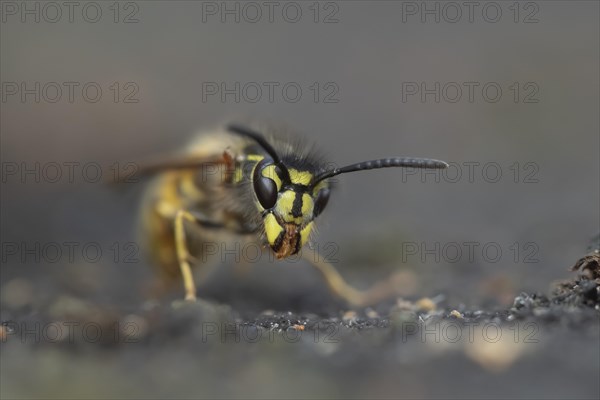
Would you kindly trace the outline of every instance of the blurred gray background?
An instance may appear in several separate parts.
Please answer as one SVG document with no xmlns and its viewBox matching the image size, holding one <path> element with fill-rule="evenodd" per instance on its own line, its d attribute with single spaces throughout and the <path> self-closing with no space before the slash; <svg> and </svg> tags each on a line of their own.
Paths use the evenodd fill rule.
<svg viewBox="0 0 600 400">
<path fill-rule="evenodd" d="M 150 1 L 80 3 L 69 21 L 69 10 L 58 2 L 62 15 L 43 3 L 3 1 L 0 27 L 2 99 L 0 112 L 2 175 L 1 207 L 2 261 L 0 284 L 3 293 L 2 320 L 43 319 L 38 311 L 72 304 L 73 297 L 128 310 L 140 308 L 154 272 L 142 258 L 135 263 L 112 262 L 111 245 L 135 241 L 135 218 L 143 185 L 129 185 L 125 190 L 83 180 L 79 168 L 72 183 L 65 177 L 55 183 L 8 170 L 13 167 L 70 163 L 99 163 L 105 176 L 112 175 L 111 166 L 177 152 L 196 131 L 235 118 L 267 119 L 287 125 L 325 152 L 338 165 L 393 155 L 439 158 L 463 167 L 459 179 L 454 168 L 445 180 L 391 169 L 340 176 L 338 189 L 319 221 L 318 242 L 338 244 L 336 267 L 356 286 L 364 287 L 395 272 L 403 272 L 403 296 L 411 299 L 442 294 L 452 307 L 507 307 L 521 290 L 548 292 L 553 281 L 570 276 L 566 270 L 584 253 L 599 230 L 599 2 L 593 1 L 480 2 L 469 19 L 468 8 L 460 3 L 365 1 L 275 3 L 271 22 L 266 4 L 257 2 L 261 15 L 241 2 Z M 432 358 L 407 346 L 375 353 L 370 343 L 328 360 L 329 347 L 262 348 L 266 355 L 246 347 L 253 361 L 248 369 L 233 346 L 224 352 L 202 348 L 200 357 L 175 344 L 158 354 L 113 352 L 121 372 L 107 373 L 114 359 L 74 358 L 54 351 L 44 352 L 32 382 L 43 382 L 39 393 L 30 380 L 28 346 L 12 346 L 7 394 L 26 393 L 63 397 L 84 393 L 176 395 L 227 393 L 233 396 L 264 390 L 277 397 L 306 394 L 336 396 L 355 395 L 449 397 L 456 395 L 519 397 L 530 395 L 597 397 L 597 359 L 586 344 L 598 339 L 590 334 L 583 340 L 558 332 L 563 345 L 537 348 L 544 357 L 529 359 L 503 375 L 486 374 L 474 364 L 456 364 L 456 358 Z M 201 289 L 201 296 L 228 303 L 241 292 L 239 304 L 252 303 L 255 310 L 297 308 L 319 314 L 338 310 L 311 296 L 325 288 L 311 269 L 286 266 L 259 265 L 241 279 L 226 273 Z M 64 255 L 55 263 L 7 252 L 7 243 L 25 247 L 63 242 L 100 243 L 105 254 L 99 263 L 85 262 L 78 251 L 73 262 Z M 240 82 L 240 100 L 205 91 L 224 84 L 231 89 Z M 85 100 L 81 88 L 89 82 L 103 90 L 97 103 Z M 451 247 L 437 258 L 424 250 L 456 244 L 464 251 L 457 259 Z M 287 100 L 281 90 L 286 84 L 303 89 L 297 102 Z M 439 82 L 439 103 L 434 95 L 408 94 L 405 89 L 433 88 Z M 549 362 L 561 364 L 566 354 L 587 354 L 587 362 L 571 356 L 562 369 L 548 368 Z M 33 89 L 39 81 L 40 102 L 30 94 L 21 99 L 21 84 Z M 498 86 L 503 93 L 494 103 L 481 92 L 486 83 L 491 97 Z M 71 380 L 51 372 L 64 361 Z M 73 102 L 69 101 L 65 82 L 76 83 Z M 271 102 L 264 82 L 276 82 Z M 64 90 L 56 103 L 53 81 Z M 418 254 L 406 254 L 407 244 L 418 246 Z M 471 260 L 465 245 L 478 244 Z M 470 102 L 466 81 L 476 85 Z M 462 87 L 462 97 L 454 103 L 455 87 Z M 481 251 L 485 244 L 493 246 L 487 258 Z M 473 179 L 469 181 L 468 164 L 474 162 Z M 502 255 L 496 262 L 493 249 L 500 247 Z M 264 90 L 254 102 L 256 84 Z M 167 373 L 161 367 L 181 365 Z M 503 176 L 494 181 L 497 166 Z M 147 366 L 138 370 L 135 359 Z M 378 364 L 383 353 L 388 363 Z"/>
<path fill-rule="evenodd" d="M 8 94 L 6 85 L 2 107 L 2 161 L 6 163 L 90 162 L 99 162 L 109 176 L 112 163 L 134 161 L 177 151 L 195 131 L 237 117 L 264 118 L 288 125 L 321 148 L 333 162 L 340 164 L 391 155 L 423 156 L 442 159 L 460 165 L 462 175 L 453 182 L 457 169 L 448 170 L 448 179 L 406 174 L 396 169 L 341 176 L 339 188 L 319 222 L 319 242 L 338 242 L 340 265 L 353 262 L 349 246 L 376 253 L 383 248 L 389 256 L 383 261 L 396 270 L 409 263 L 422 273 L 441 276 L 418 290 L 429 295 L 452 279 L 461 289 L 450 291 L 462 302 L 481 291 L 480 280 L 496 276 L 518 282 L 517 289 L 545 290 L 582 254 L 599 227 L 598 108 L 598 4 L 594 2 L 539 2 L 516 5 L 502 2 L 475 6 L 470 23 L 467 8 L 446 7 L 440 2 L 353 2 L 276 4 L 269 22 L 268 8 L 260 3 L 261 17 L 255 17 L 256 7 L 235 3 L 149 1 L 119 4 L 118 10 L 99 3 L 102 14 L 94 24 L 96 8 L 75 7 L 72 23 L 65 7 L 57 23 L 55 10 L 38 4 L 40 23 L 20 8 L 36 9 L 33 3 L 17 3 L 17 10 L 3 6 L 1 74 L 3 85 L 40 84 L 41 102 L 35 103 L 33 95 Z M 28 176 L 22 184 L 19 174 L 4 176 L 2 195 L 2 237 L 4 242 L 131 240 L 138 193 L 114 194 L 101 185 L 87 183 L 76 174 L 74 182 L 38 183 Z M 22 265 L 12 255 L 2 268 L 3 280 L 25 271 L 31 275 L 62 273 L 61 265 Z M 457 259 L 451 248 L 438 259 L 421 252 L 438 244 L 458 243 L 464 252 Z M 423 83 L 430 89 L 440 82 L 439 103 L 434 96 L 406 95 L 407 85 Z M 237 103 L 234 95 L 206 92 L 216 84 L 234 88 L 235 82 L 249 86 Z M 82 96 L 82 86 L 92 81 L 103 89 L 100 100 L 92 104 Z M 489 82 L 503 89 L 498 102 L 486 101 L 482 89 Z M 287 101 L 282 87 L 289 83 L 303 89 L 297 102 Z M 146 266 L 119 267 L 116 276 L 145 274 Z M 56 82 L 65 90 L 57 103 L 51 87 L 45 95 L 42 89 L 49 82 Z M 501 248 L 502 255 L 496 263 L 493 247 L 486 258 L 482 249 L 487 242 Z M 402 255 L 403 243 L 418 244 L 418 255 Z M 77 82 L 72 104 L 63 82 Z M 466 242 L 477 242 L 473 260 L 468 257 Z M 264 82 L 277 82 L 271 102 Z M 471 102 L 465 82 L 476 82 Z M 495 177 L 498 165 L 503 176 L 495 184 L 485 181 Z M 462 98 L 453 103 L 456 84 L 462 88 Z M 136 104 L 122 102 L 135 89 Z M 440 21 L 424 11 L 438 8 Z M 468 163 L 474 161 L 473 180 L 469 181 Z M 265 89 L 254 103 L 256 84 Z M 367 275 L 377 273 L 377 267 L 368 267 Z M 116 81 L 119 89 L 118 103 L 114 99 Z M 315 81 L 320 91 L 315 102 Z M 520 89 L 515 101 L 515 81 Z"/>
</svg>

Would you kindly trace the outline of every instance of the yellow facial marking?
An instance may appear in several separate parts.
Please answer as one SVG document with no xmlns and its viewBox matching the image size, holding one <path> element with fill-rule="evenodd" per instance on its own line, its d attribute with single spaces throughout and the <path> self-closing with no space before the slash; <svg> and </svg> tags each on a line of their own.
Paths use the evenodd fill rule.
<svg viewBox="0 0 600 400">
<path fill-rule="evenodd" d="M 308 219 L 312 217 L 314 206 L 314 202 L 310 195 L 306 194 L 307 193 L 302 194 L 302 203 L 300 211 L 302 215 L 295 217 L 293 214 L 293 209 L 296 196 L 296 192 L 292 190 L 287 190 L 281 193 L 276 205 L 276 212 L 285 222 L 300 225 L 304 223 Z"/>
<path fill-rule="evenodd" d="M 309 172 L 305 171 L 299 171 L 295 169 L 289 169 L 289 173 L 292 183 L 302 185 L 309 185 L 313 177 L 313 174 Z"/>
<path fill-rule="evenodd" d="M 303 216 L 307 217 L 312 216 L 314 205 L 314 203 L 312 197 L 305 193 L 304 193 L 302 197 L 302 208 L 301 208 Z"/>
<path fill-rule="evenodd" d="M 304 246 L 306 242 L 307 242 L 313 227 L 313 222 L 311 222 L 305 226 L 301 231 L 300 233 L 301 237 L 301 246 Z"/>
<path fill-rule="evenodd" d="M 281 193 L 276 205 L 276 210 L 277 214 L 281 216 L 285 222 L 289 222 L 300 223 L 301 218 L 294 218 L 291 214 L 292 209 L 296 194 L 293 190 L 288 190 Z"/>
<path fill-rule="evenodd" d="M 281 179 L 280 178 L 276 172 L 275 166 L 273 165 L 269 165 L 263 169 L 262 172 L 262 176 L 265 177 L 272 179 L 276 184 L 278 190 L 280 190 L 282 185 Z"/>
<path fill-rule="evenodd" d="M 260 161 L 265 157 L 260 155 L 254 154 L 248 154 L 246 157 L 247 160 L 252 161 Z"/>
<path fill-rule="evenodd" d="M 279 224 L 273 214 L 268 214 L 264 219 L 264 225 L 268 243 L 272 246 L 275 242 L 280 233 L 283 231 L 283 227 Z"/>
<path fill-rule="evenodd" d="M 314 188 L 313 191 L 313 195 L 316 196 L 321 189 L 328 187 L 328 184 L 325 179 L 324 181 L 319 182 Z"/>
</svg>

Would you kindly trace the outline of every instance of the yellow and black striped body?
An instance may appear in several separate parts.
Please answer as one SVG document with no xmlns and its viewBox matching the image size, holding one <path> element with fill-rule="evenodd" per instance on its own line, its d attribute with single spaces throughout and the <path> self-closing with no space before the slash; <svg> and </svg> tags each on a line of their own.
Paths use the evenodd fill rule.
<svg viewBox="0 0 600 400">
<path fill-rule="evenodd" d="M 146 190 L 140 216 L 140 229 L 141 241 L 155 263 L 169 276 L 173 278 L 180 276 L 180 268 L 176 252 L 174 221 L 179 210 L 184 210 L 196 216 L 202 223 L 188 227 L 187 246 L 191 255 L 199 262 L 206 261 L 203 253 L 208 243 L 227 243 L 252 241 L 269 246 L 277 258 L 284 258 L 297 253 L 307 241 L 313 229 L 313 220 L 320 210 L 315 210 L 315 201 L 321 191 L 330 190 L 327 181 L 320 182 L 314 188 L 310 185 L 316 174 L 322 170 L 321 163 L 311 154 L 302 154 L 297 145 L 278 138 L 270 138 L 280 150 L 290 176 L 282 176 L 282 171 L 272 164 L 268 154 L 251 140 L 236 135 L 223 129 L 198 135 L 181 155 L 187 159 L 208 160 L 204 167 L 168 169 L 153 177 Z M 266 210 L 256 196 L 254 179 L 271 181 L 276 185 L 277 197 L 275 205 Z"/>
</svg>

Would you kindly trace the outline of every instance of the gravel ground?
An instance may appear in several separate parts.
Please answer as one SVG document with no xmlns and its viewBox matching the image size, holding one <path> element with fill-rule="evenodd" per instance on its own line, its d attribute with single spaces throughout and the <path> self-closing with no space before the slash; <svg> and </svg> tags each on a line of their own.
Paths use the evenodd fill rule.
<svg viewBox="0 0 600 400">
<path fill-rule="evenodd" d="M 2 321 L 2 398 L 198 398 L 213 397 L 262 398 L 342 398 L 359 397 L 400 398 L 598 398 L 600 362 L 600 256 L 596 250 L 577 263 L 571 280 L 559 283 L 551 294 L 522 293 L 514 299 L 512 308 L 498 310 L 470 309 L 463 305 L 452 305 L 442 296 L 412 300 L 398 299 L 370 308 L 355 310 L 339 309 L 321 313 L 241 310 L 205 299 L 192 304 L 182 301 L 148 301 L 137 306 L 101 305 L 83 297 L 63 294 L 45 304 L 31 305 L 24 294 L 29 290 L 24 279 L 15 279 L 3 286 Z"/>
</svg>

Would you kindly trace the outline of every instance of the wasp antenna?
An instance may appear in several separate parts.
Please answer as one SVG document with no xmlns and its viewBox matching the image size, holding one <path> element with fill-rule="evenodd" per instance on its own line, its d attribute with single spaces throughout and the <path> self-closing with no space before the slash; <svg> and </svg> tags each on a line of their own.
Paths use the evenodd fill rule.
<svg viewBox="0 0 600 400">
<path fill-rule="evenodd" d="M 313 182 L 313 186 L 325 179 L 341 174 L 359 171 L 395 167 L 403 167 L 429 169 L 446 169 L 449 165 L 445 162 L 440 160 L 420 158 L 396 157 L 386 158 L 361 162 L 324 172 L 318 175 Z"/>
<path fill-rule="evenodd" d="M 245 127 L 235 124 L 227 125 L 227 130 L 231 132 L 239 135 L 248 137 L 252 139 L 256 142 L 270 155 L 273 160 L 275 164 L 282 164 L 279 156 L 276 151 L 272 146 L 265 138 L 262 134 Z"/>
</svg>

